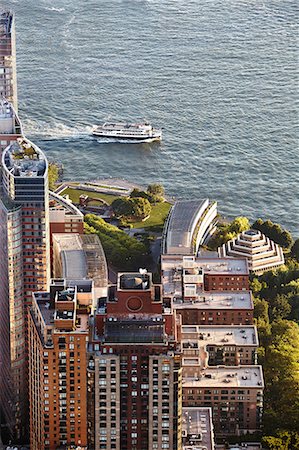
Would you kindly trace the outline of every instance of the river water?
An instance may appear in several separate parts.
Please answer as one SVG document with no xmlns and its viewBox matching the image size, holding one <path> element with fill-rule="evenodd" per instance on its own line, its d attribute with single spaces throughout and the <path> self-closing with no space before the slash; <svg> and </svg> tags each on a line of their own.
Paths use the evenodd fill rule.
<svg viewBox="0 0 299 450">
<path fill-rule="evenodd" d="M 5 3 L 16 11 L 19 111 L 27 135 L 45 151 L 49 157 L 64 164 L 66 179 L 92 180 L 105 177 L 123 178 L 145 186 L 151 182 L 162 182 L 169 195 L 181 198 L 210 198 L 218 201 L 219 209 L 226 216 L 246 215 L 252 219 L 260 217 L 277 221 L 298 236 L 299 208 L 299 189 L 298 108 L 298 49 L 296 38 L 298 31 L 298 4 L 295 0 L 16 0 Z M 108 119 L 147 120 L 164 129 L 164 141 L 160 144 L 124 144 L 101 141 L 90 137 L 90 126 Z"/>
</svg>

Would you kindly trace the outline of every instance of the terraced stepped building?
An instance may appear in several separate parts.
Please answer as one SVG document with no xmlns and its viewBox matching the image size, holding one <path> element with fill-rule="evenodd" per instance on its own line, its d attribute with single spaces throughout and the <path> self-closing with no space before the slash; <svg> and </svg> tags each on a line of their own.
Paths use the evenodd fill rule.
<svg viewBox="0 0 299 450">
<path fill-rule="evenodd" d="M 262 274 L 265 271 L 275 269 L 284 264 L 284 255 L 281 247 L 273 241 L 257 230 L 250 229 L 241 233 L 235 238 L 229 241 L 221 247 L 218 248 L 219 257 L 234 257 L 239 258 L 243 257 L 247 259 L 249 270 L 258 275 Z"/>
</svg>

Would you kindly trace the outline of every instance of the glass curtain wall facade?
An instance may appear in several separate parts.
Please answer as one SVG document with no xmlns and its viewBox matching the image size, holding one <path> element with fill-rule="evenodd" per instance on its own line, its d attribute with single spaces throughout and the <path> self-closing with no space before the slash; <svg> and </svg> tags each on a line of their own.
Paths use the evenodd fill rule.
<svg viewBox="0 0 299 450">
<path fill-rule="evenodd" d="M 24 352 L 25 330 L 23 307 L 22 253 L 21 216 L 21 206 L 13 206 L 13 203 L 0 201 L 0 312 L 0 344 L 1 348 L 0 357 L 0 366 L 1 370 L 0 377 L 0 392 L 2 420 L 10 434 L 15 434 L 20 437 L 20 430 L 21 426 L 17 412 L 21 409 L 24 400 L 20 393 L 23 389 L 22 385 L 25 375 L 21 356 Z"/>
</svg>

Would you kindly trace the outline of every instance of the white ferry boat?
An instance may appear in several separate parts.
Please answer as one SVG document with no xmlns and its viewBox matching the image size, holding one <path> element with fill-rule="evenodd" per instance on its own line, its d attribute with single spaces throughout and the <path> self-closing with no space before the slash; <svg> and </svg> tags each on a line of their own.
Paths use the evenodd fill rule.
<svg viewBox="0 0 299 450">
<path fill-rule="evenodd" d="M 92 130 L 92 134 L 98 137 L 110 138 L 120 140 L 132 140 L 138 142 L 147 142 L 160 141 L 162 138 L 162 130 L 153 128 L 154 127 L 147 123 L 137 123 L 133 124 L 127 123 L 120 123 L 107 122 L 102 125 L 94 126 Z"/>
</svg>

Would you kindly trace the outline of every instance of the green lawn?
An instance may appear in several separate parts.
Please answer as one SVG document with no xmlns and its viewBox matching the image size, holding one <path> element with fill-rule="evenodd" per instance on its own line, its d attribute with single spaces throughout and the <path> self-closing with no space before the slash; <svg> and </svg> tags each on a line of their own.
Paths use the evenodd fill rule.
<svg viewBox="0 0 299 450">
<path fill-rule="evenodd" d="M 105 201 L 109 204 L 111 204 L 118 196 L 102 193 L 87 191 L 88 190 L 77 189 L 67 188 L 60 194 L 63 195 L 69 195 L 70 199 L 74 202 L 73 203 L 79 204 L 79 199 L 80 195 L 87 195 L 90 197 L 97 199 L 101 199 Z M 91 202 L 88 204 L 96 204 L 96 202 Z"/>
<path fill-rule="evenodd" d="M 133 229 L 134 228 L 150 228 L 155 227 L 162 229 L 163 226 L 166 218 L 171 207 L 171 204 L 167 202 L 162 202 L 164 203 L 158 203 L 152 207 L 152 209 L 150 217 L 145 221 L 136 222 L 132 222 Z"/>
<path fill-rule="evenodd" d="M 171 207 L 171 204 L 167 202 L 158 203 L 152 207 L 151 215 L 146 221 L 132 222 L 132 226 L 135 228 L 156 229 L 162 229 L 166 218 Z M 93 198 L 106 201 L 109 205 L 117 198 L 119 198 L 119 196 L 112 195 L 104 193 L 92 192 L 81 189 L 74 189 L 70 187 L 63 191 L 61 195 L 69 195 L 70 199 L 76 204 L 79 204 L 79 199 L 80 195 L 87 195 Z M 91 205 L 97 205 L 100 203 L 93 201 L 88 204 Z"/>
</svg>

